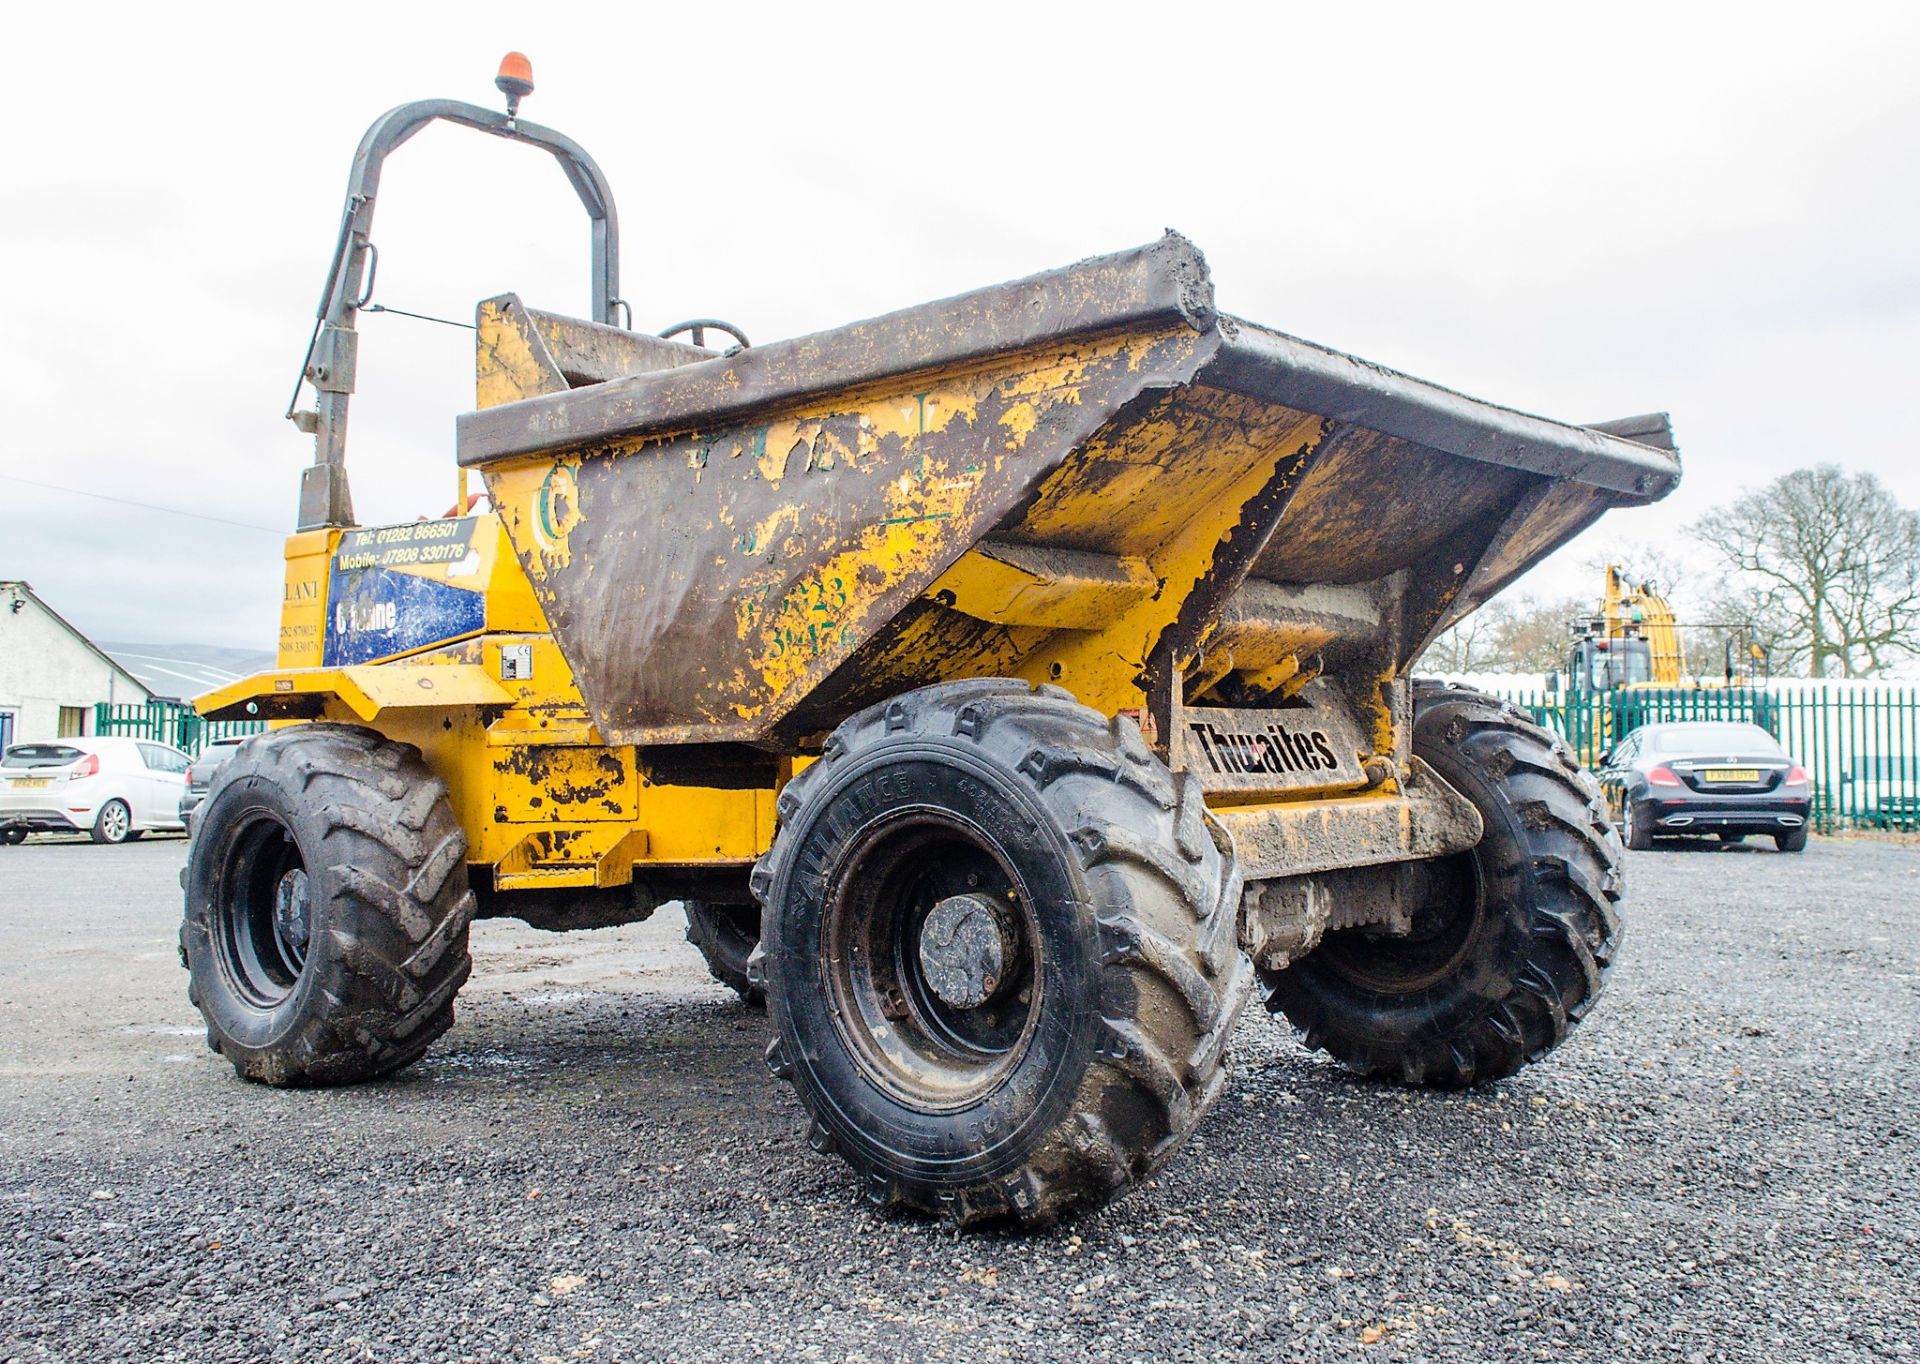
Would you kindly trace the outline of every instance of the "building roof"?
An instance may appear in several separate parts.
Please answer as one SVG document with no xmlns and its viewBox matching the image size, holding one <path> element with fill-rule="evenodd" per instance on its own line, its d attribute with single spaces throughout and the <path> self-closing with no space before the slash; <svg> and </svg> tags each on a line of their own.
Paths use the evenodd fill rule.
<svg viewBox="0 0 1920 1364">
<path fill-rule="evenodd" d="M 111 668 L 141 693 L 150 697 L 154 695 L 153 689 L 97 645 L 38 596 L 25 580 L 0 580 L 0 610 L 8 609 L 8 599 L 31 600 L 35 605 L 83 646 Z"/>
<path fill-rule="evenodd" d="M 274 667 L 277 657 L 270 651 L 187 644 L 159 644 L 115 641 L 103 641 L 98 645 L 158 696 L 190 698 Z"/>
</svg>

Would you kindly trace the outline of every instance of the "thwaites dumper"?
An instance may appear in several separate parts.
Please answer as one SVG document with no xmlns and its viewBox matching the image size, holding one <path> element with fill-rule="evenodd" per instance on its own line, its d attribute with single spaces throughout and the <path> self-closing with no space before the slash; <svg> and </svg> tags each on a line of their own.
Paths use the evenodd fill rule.
<svg viewBox="0 0 1920 1364">
<path fill-rule="evenodd" d="M 677 899 L 717 975 L 770 1012 L 769 1068 L 793 1083 L 817 1149 L 845 1157 L 870 1200 L 956 1218 L 1042 1221 L 1110 1199 L 1167 1160 L 1221 1092 L 1235 1020 L 1253 986 L 1316 1046 L 1359 1071 L 1409 1085 L 1460 1086 L 1504 1077 L 1553 1048 L 1596 1000 L 1620 940 L 1621 852 L 1594 785 L 1555 738 L 1492 698 L 1407 678 L 1426 642 L 1610 507 L 1660 498 L 1679 477 L 1664 418 L 1578 428 L 1495 407 L 1219 313 L 1203 257 L 1180 237 L 792 341 L 710 348 L 711 320 L 680 342 L 623 327 L 613 199 L 596 166 L 569 140 L 507 114 L 437 101 L 395 109 L 362 142 L 306 374 L 318 401 L 294 418 L 317 438 L 286 560 L 279 668 L 201 699 L 204 715 L 274 720 L 227 765 L 195 821 L 181 942 L 211 1043 L 248 1079 L 332 1085 L 384 1075 L 418 1058 L 451 1024 L 475 916 L 512 916 L 551 930 L 632 922 Z M 357 311 L 371 307 L 371 212 L 385 154 L 437 118 L 555 154 L 593 218 L 593 318 L 572 321 L 500 296 L 478 306 L 478 405 L 457 423 L 462 500 L 446 518 L 377 527 L 355 522 L 342 461 Z"/>
</svg>

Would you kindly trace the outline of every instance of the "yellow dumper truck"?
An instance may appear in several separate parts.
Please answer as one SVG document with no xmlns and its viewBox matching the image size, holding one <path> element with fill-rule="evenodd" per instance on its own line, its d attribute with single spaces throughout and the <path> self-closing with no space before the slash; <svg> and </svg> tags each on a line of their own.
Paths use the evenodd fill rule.
<svg viewBox="0 0 1920 1364">
<path fill-rule="evenodd" d="M 1427 641 L 1608 509 L 1664 496 L 1680 472 L 1667 439 L 1647 443 L 1485 404 L 1219 312 L 1203 256 L 1181 236 L 794 340 L 759 345 L 712 319 L 649 336 L 627 325 L 611 190 L 580 147 L 516 114 L 531 77 L 509 61 L 506 114 L 443 100 L 394 109 L 362 141 L 304 376 L 315 405 L 290 414 L 317 442 L 286 551 L 279 667 L 199 699 L 202 714 L 272 721 L 226 765 L 197 818 L 186 874 L 182 956 L 212 1044 L 246 1078 L 279 1085 L 348 1084 L 407 1066 L 451 1026 L 474 917 L 511 916 L 553 931 L 634 922 L 677 900 L 717 973 L 769 1009 L 768 1067 L 793 1084 L 817 1149 L 844 1157 L 873 1203 L 972 1221 L 1044 1222 L 1113 1198 L 1170 1158 L 1222 1091 L 1236 1018 L 1254 986 L 1315 1045 L 1362 1073 L 1412 1085 L 1460 1086 L 1502 1078 L 1551 1049 L 1595 1002 L 1620 940 L 1621 849 L 1595 787 L 1558 740 L 1496 700 L 1407 676 Z M 446 518 L 381 526 L 355 520 L 343 461 L 357 312 L 372 308 L 374 199 L 386 154 L 435 119 L 543 148 L 557 158 L 593 222 L 592 317 L 567 319 L 503 295 L 478 305 L 476 408 L 456 426 L 461 499 Z"/>
</svg>

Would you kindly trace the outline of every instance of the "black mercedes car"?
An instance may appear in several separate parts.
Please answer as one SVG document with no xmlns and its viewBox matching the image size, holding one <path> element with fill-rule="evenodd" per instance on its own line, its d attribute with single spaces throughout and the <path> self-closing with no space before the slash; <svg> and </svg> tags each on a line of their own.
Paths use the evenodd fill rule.
<svg viewBox="0 0 1920 1364">
<path fill-rule="evenodd" d="M 1649 724 L 1635 729 L 1603 756 L 1598 774 L 1611 810 L 1630 849 L 1649 849 L 1658 835 L 1713 835 L 1734 842 L 1750 834 L 1770 835 L 1781 852 L 1799 852 L 1806 847 L 1811 790 L 1807 772 L 1787 754 L 1774 737 L 1755 724 L 1724 720 Z"/>
</svg>

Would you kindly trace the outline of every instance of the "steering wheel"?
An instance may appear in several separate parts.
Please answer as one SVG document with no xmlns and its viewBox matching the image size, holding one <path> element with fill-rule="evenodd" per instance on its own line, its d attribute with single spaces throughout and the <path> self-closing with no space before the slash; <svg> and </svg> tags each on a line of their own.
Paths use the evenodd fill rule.
<svg viewBox="0 0 1920 1364">
<path fill-rule="evenodd" d="M 747 349 L 751 344 L 744 332 L 731 324 L 717 319 L 701 318 L 682 322 L 657 333 L 661 339 L 669 339 L 683 332 L 691 332 L 692 345 L 705 348 L 705 332 L 709 329 L 723 332 L 732 337 L 738 345 L 734 349 Z"/>
</svg>

